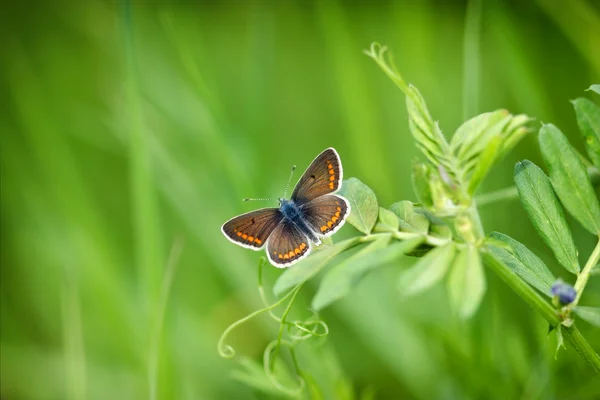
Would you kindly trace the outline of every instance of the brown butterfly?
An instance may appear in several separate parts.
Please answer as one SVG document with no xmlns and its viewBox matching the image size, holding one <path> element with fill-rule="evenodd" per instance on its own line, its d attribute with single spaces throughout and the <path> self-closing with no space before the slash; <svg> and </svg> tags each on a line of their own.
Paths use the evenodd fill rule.
<svg viewBox="0 0 600 400">
<path fill-rule="evenodd" d="M 279 208 L 264 208 L 235 217 L 226 222 L 221 229 L 224 235 L 231 241 L 241 246 L 255 250 L 259 250 L 266 246 L 266 252 L 270 263 L 279 268 L 288 267 L 310 254 L 312 243 L 317 245 L 321 243 L 320 237 L 332 235 L 343 225 L 350 212 L 350 205 L 346 199 L 334 193 L 341 188 L 343 173 L 340 157 L 334 148 L 328 148 L 316 157 L 304 173 L 295 187 L 290 200 L 279 199 Z"/>
</svg>

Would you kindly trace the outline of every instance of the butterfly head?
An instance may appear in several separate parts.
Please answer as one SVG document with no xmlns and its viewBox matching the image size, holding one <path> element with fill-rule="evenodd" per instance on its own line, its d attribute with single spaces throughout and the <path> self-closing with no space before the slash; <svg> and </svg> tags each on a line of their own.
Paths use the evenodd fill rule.
<svg viewBox="0 0 600 400">
<path fill-rule="evenodd" d="M 288 218 L 295 216 L 298 213 L 298 209 L 296 205 L 293 200 L 289 200 L 284 198 L 279 198 L 279 208 L 283 215 Z"/>
</svg>

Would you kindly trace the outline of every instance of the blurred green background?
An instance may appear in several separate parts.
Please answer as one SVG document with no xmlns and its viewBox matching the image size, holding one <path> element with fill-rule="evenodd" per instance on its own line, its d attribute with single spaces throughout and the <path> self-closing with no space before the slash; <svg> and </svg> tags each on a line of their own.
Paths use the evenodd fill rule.
<svg viewBox="0 0 600 400">
<path fill-rule="evenodd" d="M 410 182 L 411 161 L 418 155 L 409 133 L 403 95 L 362 51 L 374 40 L 390 46 L 401 74 L 420 89 L 447 136 L 466 118 L 503 107 L 561 127 L 576 148 L 583 151 L 570 99 L 592 95 L 582 90 L 600 81 L 600 8 L 591 1 L 538 0 L 531 2 L 490 0 L 473 3 L 465 35 L 466 1 L 317 1 L 132 2 L 59 0 L 45 3 L 6 2 L 2 6 L 0 79 L 1 179 L 1 399 L 245 399 L 282 398 L 261 373 L 262 352 L 279 328 L 266 316 L 241 327 L 227 340 L 239 351 L 237 360 L 222 360 L 215 349 L 219 335 L 230 323 L 260 307 L 255 278 L 259 254 L 230 244 L 218 230 L 228 218 L 265 204 L 240 202 L 243 197 L 281 197 L 292 163 L 302 170 L 322 149 L 333 145 L 342 156 L 346 177 L 356 176 L 375 190 L 383 207 L 402 199 L 414 199 Z M 571 348 L 554 358 L 555 336 L 546 337 L 547 324 L 488 270 L 488 290 L 479 313 L 470 321 L 462 324 L 450 315 L 443 286 L 412 300 L 401 300 L 393 285 L 398 272 L 392 266 L 370 274 L 353 293 L 321 314 L 332 330 L 326 341 L 302 344 L 298 350 L 301 367 L 314 378 L 324 398 L 493 399 L 591 399 L 600 396 L 599 380 Z M 534 231 L 517 200 L 482 207 L 484 229 L 502 231 L 534 248 L 558 276 L 568 279 Z M 529 136 L 490 174 L 483 192 L 511 186 L 514 162 L 526 158 L 541 164 L 535 135 Z M 576 223 L 571 226 L 583 260 L 593 248 L 593 238 Z M 305 287 L 293 311 L 303 318 L 318 280 Z M 592 280 L 581 302 L 585 305 L 600 304 L 600 285 Z M 599 333 L 583 323 L 579 327 L 595 349 L 600 349 Z M 269 289 L 281 271 L 268 267 L 265 279 Z M 347 225 L 339 235 L 352 234 Z"/>
</svg>

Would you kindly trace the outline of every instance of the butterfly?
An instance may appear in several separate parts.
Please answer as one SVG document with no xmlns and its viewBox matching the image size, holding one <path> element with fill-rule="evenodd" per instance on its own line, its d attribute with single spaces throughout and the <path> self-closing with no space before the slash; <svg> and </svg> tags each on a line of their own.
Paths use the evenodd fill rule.
<svg viewBox="0 0 600 400">
<path fill-rule="evenodd" d="M 290 200 L 279 198 L 279 208 L 265 208 L 240 215 L 229 220 L 221 228 L 224 235 L 235 244 L 257 251 L 266 248 L 267 257 L 272 265 L 279 268 L 288 267 L 309 255 L 313 245 L 321 244 L 321 238 L 332 235 L 343 225 L 351 210 L 350 205 L 344 197 L 335 194 L 342 185 L 343 171 L 340 157 L 334 148 L 328 148 L 317 156 L 303 174 L 295 187 Z"/>
</svg>

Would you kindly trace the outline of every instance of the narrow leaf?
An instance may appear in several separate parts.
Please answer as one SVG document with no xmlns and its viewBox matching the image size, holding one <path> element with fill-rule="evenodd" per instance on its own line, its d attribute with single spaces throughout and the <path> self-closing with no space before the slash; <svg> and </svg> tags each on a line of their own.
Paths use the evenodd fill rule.
<svg viewBox="0 0 600 400">
<path fill-rule="evenodd" d="M 427 164 L 416 161 L 412 163 L 413 165 L 411 178 L 413 189 L 419 202 L 425 207 L 431 207 L 433 204 L 432 193 L 429 184 L 430 169 L 431 167 Z"/>
<path fill-rule="evenodd" d="M 474 157 L 485 149 L 492 138 L 497 136 L 501 136 L 502 132 L 508 127 L 514 117 L 505 110 L 499 110 L 492 113 L 487 113 L 489 118 L 486 118 L 485 124 L 479 128 L 482 130 L 472 132 L 471 135 L 466 136 L 466 142 L 458 149 L 457 157 L 464 162 Z"/>
<path fill-rule="evenodd" d="M 565 349 L 566 349 L 564 342 L 562 331 L 562 324 L 559 324 L 556 330 L 557 344 L 555 354 L 555 360 L 557 359 L 558 355 L 558 353 L 561 347 Z"/>
<path fill-rule="evenodd" d="M 591 324 L 597 327 L 600 327 L 600 307 L 594 307 L 576 306 L 573 310 L 578 316 L 586 321 Z"/>
<path fill-rule="evenodd" d="M 478 162 L 475 167 L 469 179 L 468 188 L 468 193 L 473 194 L 481 183 L 498 157 L 500 149 L 503 143 L 503 139 L 499 136 L 494 136 L 488 143 L 486 148 L 482 152 L 478 158 Z"/>
<path fill-rule="evenodd" d="M 546 243 L 552 250 L 559 263 L 569 271 L 576 274 L 580 271 L 576 248 L 565 218 L 564 213 L 554 193 L 551 183 L 542 170 L 530 161 L 526 160 L 515 165 L 515 182 L 522 204 L 535 228 Z"/>
<path fill-rule="evenodd" d="M 492 232 L 490 236 L 495 239 L 507 245 L 508 249 L 504 249 L 508 254 L 492 250 L 492 252 L 529 284 L 536 288 L 545 295 L 550 296 L 550 290 L 556 279 L 548 268 L 541 259 L 522 244 L 509 236 L 498 232 Z"/>
<path fill-rule="evenodd" d="M 591 184 L 586 169 L 581 160 L 575 152 L 562 132 L 553 125 L 549 124 L 542 127 L 539 134 L 540 147 L 546 164 L 549 170 L 550 180 L 555 191 L 565 208 L 589 231 L 594 234 L 600 235 L 600 206 Z"/>
<path fill-rule="evenodd" d="M 398 284 L 399 291 L 402 295 L 409 296 L 417 294 L 431 287 L 441 280 L 445 275 L 454 258 L 455 252 L 455 246 L 452 244 L 448 244 L 441 247 L 436 248 L 432 250 L 423 257 L 414 265 L 409 269 L 401 273 Z"/>
<path fill-rule="evenodd" d="M 467 148 L 472 143 L 477 141 L 489 126 L 493 125 L 507 116 L 508 112 L 505 110 L 496 110 L 498 111 L 483 113 L 472 118 L 463 123 L 456 131 L 452 137 L 450 142 L 453 152 L 456 152 L 460 148 Z"/>
<path fill-rule="evenodd" d="M 600 94 L 600 84 L 593 84 L 585 91 L 593 91 L 597 93 L 598 94 Z"/>
<path fill-rule="evenodd" d="M 337 255 L 347 249 L 359 243 L 361 239 L 360 237 L 354 237 L 338 243 L 330 247 L 318 251 L 314 254 L 299 262 L 292 267 L 285 270 L 275 283 L 273 291 L 277 296 L 299 284 L 306 281 L 315 275 L 332 259 Z"/>
<path fill-rule="evenodd" d="M 424 238 L 416 238 L 400 242 L 395 242 L 388 246 L 388 240 L 380 239 L 365 247 L 347 259 L 329 269 L 325 275 L 315 296 L 312 301 L 312 307 L 317 311 L 322 309 L 335 301 L 344 297 L 356 286 L 367 272 L 373 269 L 390 263 L 399 259 L 405 254 L 410 252 L 423 243 Z M 412 260 L 408 258 L 405 260 Z"/>
<path fill-rule="evenodd" d="M 584 98 L 578 98 L 572 102 L 574 106 L 576 114 L 578 126 L 583 137 L 586 149 L 591 161 L 596 167 L 600 169 L 600 108 L 595 104 L 589 100 Z M 600 85 L 593 85 L 599 87 Z"/>
<path fill-rule="evenodd" d="M 369 234 L 373 228 L 377 220 L 379 210 L 376 196 L 373 190 L 356 178 L 351 178 L 344 181 L 339 194 L 343 196 L 350 202 L 351 208 L 351 212 L 347 219 L 349 223 L 362 233 Z"/>
<path fill-rule="evenodd" d="M 486 281 L 480 257 L 477 248 L 473 246 L 460 250 L 453 263 L 449 274 L 448 283 L 448 289 L 450 300 L 450 304 L 460 317 L 465 319 L 471 317 L 477 310 L 486 291 Z"/>
</svg>

